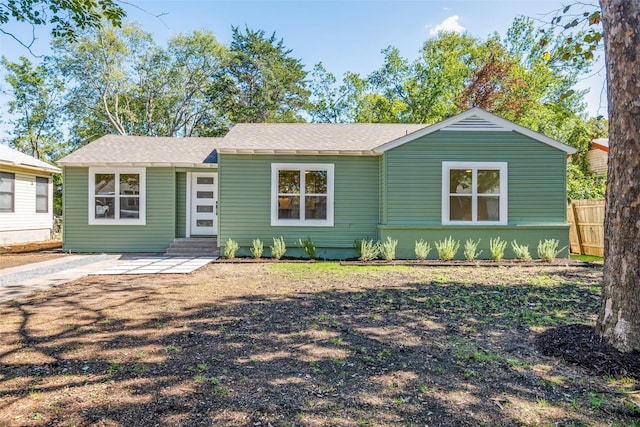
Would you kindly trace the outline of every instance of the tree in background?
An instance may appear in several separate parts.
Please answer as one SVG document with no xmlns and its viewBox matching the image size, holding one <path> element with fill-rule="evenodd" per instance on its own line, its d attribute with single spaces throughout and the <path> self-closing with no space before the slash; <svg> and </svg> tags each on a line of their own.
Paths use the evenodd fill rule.
<svg viewBox="0 0 640 427">
<path fill-rule="evenodd" d="M 36 40 L 35 32 L 31 40 L 22 40 L 6 29 L 5 25 L 13 21 L 27 24 L 33 27 L 45 25 L 51 25 L 51 33 L 54 37 L 74 41 L 80 31 L 100 27 L 103 22 L 108 22 L 115 26 L 119 26 L 126 13 L 115 0 L 88 1 L 84 0 L 10 0 L 0 3 L 0 32 L 13 38 L 24 47 L 30 50 Z"/>
<path fill-rule="evenodd" d="M 209 95 L 220 105 L 220 109 L 228 114 L 229 119 L 232 123 L 249 122 L 286 122 L 303 121 L 301 114 L 307 107 L 309 93 L 305 81 L 307 74 L 302 63 L 289 55 L 292 51 L 286 48 L 282 39 L 278 40 L 274 32 L 269 38 L 263 30 L 255 31 L 248 28 L 243 32 L 237 27 L 233 27 L 229 53 L 223 72 L 216 80 L 214 88 Z"/>
<path fill-rule="evenodd" d="M 494 53 L 491 53 L 485 64 L 478 69 L 474 71 L 474 77 L 462 93 L 458 102 L 462 109 L 478 107 L 511 120 L 518 120 L 533 100 L 520 96 L 512 96 L 513 92 L 523 89 L 526 85 L 523 79 L 511 74 L 514 64 L 509 58 L 497 58 Z"/>
<path fill-rule="evenodd" d="M 54 161 L 66 152 L 62 132 L 60 131 L 62 112 L 64 105 L 62 100 L 64 88 L 63 82 L 56 77 L 46 62 L 34 67 L 32 62 L 22 56 L 16 64 L 2 57 L 2 64 L 7 70 L 5 80 L 9 85 L 12 98 L 8 103 L 8 110 L 13 116 L 6 122 L 13 126 L 10 134 L 9 143 L 15 148 L 36 158 L 50 161 Z"/>
<path fill-rule="evenodd" d="M 135 86 L 142 77 L 136 78 L 136 72 L 140 70 L 140 61 L 149 52 L 153 53 L 157 48 L 153 42 L 151 35 L 128 23 L 121 29 L 106 26 L 102 28 L 92 29 L 79 35 L 75 41 L 63 40 L 56 40 L 53 45 L 54 51 L 53 57 L 60 75 L 69 80 L 67 98 L 69 107 L 67 113 L 75 138 L 88 141 L 109 133 L 117 133 L 122 135 L 136 134 L 136 128 L 142 122 L 142 118 L 136 115 L 134 102 Z"/>
<path fill-rule="evenodd" d="M 85 33 L 74 42 L 58 41 L 55 46 L 54 56 L 60 75 L 69 79 L 68 106 L 67 113 L 76 145 L 85 143 L 109 133 L 125 135 L 172 136 L 216 136 L 225 133 L 229 125 L 225 115 L 221 114 L 208 95 L 216 78 L 221 72 L 226 50 L 211 33 L 196 31 L 191 34 L 174 36 L 169 40 L 167 48 L 162 48 L 155 44 L 151 35 L 132 24 L 127 24 L 121 29 L 106 27 Z"/>
<path fill-rule="evenodd" d="M 350 121 L 349 92 L 346 83 L 337 87 L 337 80 L 334 74 L 326 70 L 322 63 L 315 65 L 311 73 L 310 90 L 312 97 L 309 104 L 308 110 L 313 122 L 330 123 L 342 123 Z"/>
<path fill-rule="evenodd" d="M 314 76 L 319 76 L 321 84 L 312 84 L 314 106 L 311 111 L 314 120 L 335 120 L 337 105 L 341 117 L 358 122 L 434 123 L 458 113 L 470 107 L 477 106 L 520 124 L 564 141 L 571 131 L 566 124 L 584 112 L 583 92 L 572 90 L 579 74 L 588 68 L 590 60 L 583 58 L 570 64 L 561 60 L 561 55 L 548 55 L 545 46 L 561 45 L 565 40 L 549 31 L 541 35 L 530 18 L 516 18 L 503 41 L 496 33 L 484 40 L 465 34 L 443 32 L 424 42 L 420 57 L 414 62 L 402 57 L 398 49 L 390 46 L 382 51 L 384 57 L 382 66 L 365 78 L 348 73 L 339 86 L 334 77 L 319 69 L 314 70 Z"/>
</svg>

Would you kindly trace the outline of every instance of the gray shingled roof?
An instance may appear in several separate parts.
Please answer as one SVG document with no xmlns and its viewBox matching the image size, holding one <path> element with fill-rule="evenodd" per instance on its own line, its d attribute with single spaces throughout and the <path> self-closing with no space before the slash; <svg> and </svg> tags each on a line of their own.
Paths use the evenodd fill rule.
<svg viewBox="0 0 640 427">
<path fill-rule="evenodd" d="M 61 172 L 60 169 L 54 166 L 23 153 L 10 147 L 0 144 L 0 165 L 2 164 L 31 169 L 41 170 L 53 173 Z"/>
<path fill-rule="evenodd" d="M 266 152 L 293 152 L 304 151 L 331 152 L 369 152 L 381 145 L 426 127 L 421 124 L 327 124 L 305 123 L 274 123 L 246 124 L 236 124 L 223 139 L 220 148 L 220 152 L 241 152 L 245 151 Z"/>
<path fill-rule="evenodd" d="M 328 124 L 306 123 L 282 123 L 236 124 L 224 138 L 185 138 L 120 136 L 110 135 L 102 137 L 57 162 L 63 165 L 115 164 L 127 165 L 139 164 L 158 165 L 192 165 L 217 163 L 217 153 L 262 154 L 327 154 L 376 155 L 414 139 L 444 128 L 497 129 L 518 132 L 569 153 L 576 152 L 573 148 L 477 108 L 475 108 L 430 126 L 419 124 Z"/>
<path fill-rule="evenodd" d="M 62 165 L 81 164 L 146 164 L 191 165 L 209 163 L 217 163 L 217 156 L 215 150 L 222 138 L 182 138 L 158 137 L 106 135 L 72 153 L 57 162 Z"/>
<path fill-rule="evenodd" d="M 261 153 L 280 152 L 370 153 L 374 148 L 425 127 L 425 125 L 403 124 L 280 124 L 238 124 L 223 138 L 182 138 L 106 135 L 72 153 L 57 162 L 62 165 L 111 164 L 150 164 L 191 165 L 217 162 L 217 152 L 256 152 Z"/>
</svg>

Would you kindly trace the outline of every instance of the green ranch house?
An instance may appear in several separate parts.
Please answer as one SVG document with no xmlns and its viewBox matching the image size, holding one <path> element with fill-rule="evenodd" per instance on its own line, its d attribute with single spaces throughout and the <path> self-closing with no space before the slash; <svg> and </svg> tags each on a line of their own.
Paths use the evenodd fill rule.
<svg viewBox="0 0 640 427">
<path fill-rule="evenodd" d="M 464 243 L 467 238 L 480 239 L 484 257 L 489 255 L 489 240 L 497 236 L 536 248 L 540 239 L 559 239 L 561 248 L 569 244 L 566 214 L 566 156 L 575 152 L 573 148 L 477 108 L 429 126 L 410 124 L 238 124 L 223 138 L 173 138 L 106 135 L 58 161 L 64 173 L 64 249 L 79 252 L 165 252 L 174 241 L 199 241 L 216 248 L 230 238 L 237 241 L 246 255 L 253 239 L 259 238 L 268 246 L 274 237 L 283 237 L 289 249 L 287 255 L 302 255 L 297 239 L 312 238 L 320 257 L 338 259 L 356 256 L 354 242 L 361 239 L 385 240 L 389 236 L 398 240 L 397 258 L 413 258 L 415 241 L 421 239 L 432 242 L 452 236 Z"/>
</svg>

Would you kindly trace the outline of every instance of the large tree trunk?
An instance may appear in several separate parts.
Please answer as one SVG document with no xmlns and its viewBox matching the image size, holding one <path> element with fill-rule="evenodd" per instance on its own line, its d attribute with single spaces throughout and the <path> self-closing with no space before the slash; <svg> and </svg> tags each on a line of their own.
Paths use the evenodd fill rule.
<svg viewBox="0 0 640 427">
<path fill-rule="evenodd" d="M 636 0 L 600 0 L 605 47 L 609 112 L 609 144 L 608 183 L 605 222 L 605 241 L 604 284 L 601 307 L 597 325 L 598 335 L 622 351 L 640 350 L 640 2 Z"/>
</svg>

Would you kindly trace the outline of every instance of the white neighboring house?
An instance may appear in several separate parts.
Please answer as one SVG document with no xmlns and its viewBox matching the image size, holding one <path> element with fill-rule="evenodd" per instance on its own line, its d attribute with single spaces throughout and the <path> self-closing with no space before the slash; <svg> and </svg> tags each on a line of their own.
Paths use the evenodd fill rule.
<svg viewBox="0 0 640 427">
<path fill-rule="evenodd" d="M 607 172 L 608 148 L 609 150 L 608 138 L 604 138 L 600 139 L 595 139 L 590 142 L 590 147 L 587 156 L 588 167 L 589 171 L 594 173 L 598 176 L 606 176 Z"/>
<path fill-rule="evenodd" d="M 53 220 L 53 183 L 52 174 L 62 172 L 56 167 L 4 145 L 0 144 L 0 244 L 8 244 L 49 240 L 52 236 Z"/>
</svg>

